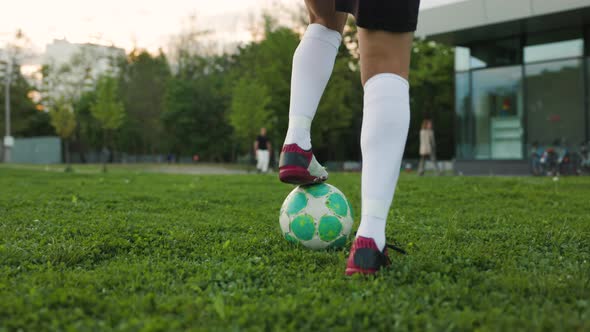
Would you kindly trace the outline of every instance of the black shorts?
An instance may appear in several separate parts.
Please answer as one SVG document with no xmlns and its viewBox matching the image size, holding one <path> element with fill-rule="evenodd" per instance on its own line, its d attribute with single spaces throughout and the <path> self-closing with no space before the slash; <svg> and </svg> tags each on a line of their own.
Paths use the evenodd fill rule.
<svg viewBox="0 0 590 332">
<path fill-rule="evenodd" d="M 393 32 L 412 32 L 416 30 L 418 19 L 420 0 L 335 0 L 336 11 L 352 13 L 355 17 L 357 26 L 367 29 L 376 30 L 383 30 Z"/>
</svg>

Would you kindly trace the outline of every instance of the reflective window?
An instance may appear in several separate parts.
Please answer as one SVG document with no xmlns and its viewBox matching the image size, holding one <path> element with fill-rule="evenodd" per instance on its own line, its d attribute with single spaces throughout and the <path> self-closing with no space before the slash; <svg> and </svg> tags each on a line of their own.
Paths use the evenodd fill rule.
<svg viewBox="0 0 590 332">
<path fill-rule="evenodd" d="M 586 67 L 587 71 L 586 75 L 586 82 L 587 86 L 586 87 L 586 94 L 585 98 L 590 102 L 590 84 L 588 84 L 590 82 L 590 58 L 587 58 L 586 63 Z M 586 132 L 585 130 L 586 135 L 585 138 L 587 147 L 590 148 L 590 108 L 589 106 L 586 110 L 586 114 L 585 115 L 587 121 L 586 128 Z"/>
<path fill-rule="evenodd" d="M 566 58 L 582 56 L 583 54 L 584 43 L 582 39 L 574 39 L 576 40 L 571 40 L 555 42 L 545 44 L 529 46 L 525 47 L 524 52 L 524 57 L 525 63 L 537 62 L 547 60 Z"/>
<path fill-rule="evenodd" d="M 522 122 L 523 108 L 522 77 L 522 66 L 517 66 L 480 70 L 473 72 L 473 97 L 472 101 L 473 121 L 473 158 L 478 159 L 523 159 L 523 126 Z"/>
<path fill-rule="evenodd" d="M 455 83 L 456 87 L 455 92 L 455 106 L 457 126 L 456 139 L 456 156 L 460 159 L 473 159 L 471 133 L 470 115 L 471 97 L 471 89 L 470 91 L 471 83 L 470 79 L 471 73 L 458 73 L 455 77 Z"/>
<path fill-rule="evenodd" d="M 567 60 L 528 65 L 525 67 L 527 100 L 527 144 L 538 143 L 541 147 L 554 146 L 576 148 L 585 138 L 584 82 L 582 60 Z"/>
<path fill-rule="evenodd" d="M 515 38 L 513 39 L 509 39 L 493 41 L 488 41 L 484 43 L 472 45 L 470 49 L 471 55 L 471 68 L 482 68 L 494 66 L 504 66 L 517 64 L 521 64 L 521 55 L 522 53 L 520 40 Z"/>
<path fill-rule="evenodd" d="M 536 34 L 527 37 L 526 44 L 524 48 L 524 62 L 528 63 L 549 60 L 561 59 L 574 57 L 583 56 L 584 50 L 584 43 L 582 33 L 580 30 L 558 30 L 549 32 Z"/>
<path fill-rule="evenodd" d="M 455 50 L 455 71 L 466 71 L 470 69 L 470 49 L 465 47 L 456 47 Z"/>
</svg>

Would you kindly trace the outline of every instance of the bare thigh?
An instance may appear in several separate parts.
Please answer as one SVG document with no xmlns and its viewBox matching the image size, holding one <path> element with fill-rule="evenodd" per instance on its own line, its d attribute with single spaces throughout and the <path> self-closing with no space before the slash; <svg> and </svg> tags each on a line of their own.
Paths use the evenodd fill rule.
<svg viewBox="0 0 590 332">
<path fill-rule="evenodd" d="M 413 33 L 394 33 L 385 31 L 364 29 L 359 27 L 358 32 L 362 84 L 364 85 L 369 78 L 381 73 L 394 73 L 408 80 L 413 38 Z"/>
<path fill-rule="evenodd" d="M 335 12 L 335 4 L 334 0 L 305 0 L 305 3 L 309 12 L 310 18 L 310 23 L 315 23 L 320 24 L 328 28 L 342 33 L 347 20 L 348 14 L 341 12 Z"/>
</svg>

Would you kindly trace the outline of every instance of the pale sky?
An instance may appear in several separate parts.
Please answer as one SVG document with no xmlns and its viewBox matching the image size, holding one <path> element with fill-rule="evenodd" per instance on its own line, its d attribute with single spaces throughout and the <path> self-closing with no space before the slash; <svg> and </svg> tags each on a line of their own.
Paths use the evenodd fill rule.
<svg viewBox="0 0 590 332">
<path fill-rule="evenodd" d="M 189 16 L 194 15 L 199 28 L 213 30 L 221 39 L 231 41 L 246 40 L 249 35 L 247 29 L 251 21 L 251 17 L 258 17 L 262 8 L 268 8 L 274 5 L 293 6 L 304 0 L 103 0 L 99 1 L 77 0 L 22 0 L 18 1 L 5 1 L 0 8 L 0 46 L 20 28 L 32 41 L 36 51 L 43 52 L 46 45 L 56 38 L 65 38 L 71 42 L 90 42 L 115 45 L 129 50 L 135 46 L 153 51 L 165 46 L 171 36 L 181 31 Z M 422 8 L 429 7 L 459 0 L 422 0 Z"/>
</svg>

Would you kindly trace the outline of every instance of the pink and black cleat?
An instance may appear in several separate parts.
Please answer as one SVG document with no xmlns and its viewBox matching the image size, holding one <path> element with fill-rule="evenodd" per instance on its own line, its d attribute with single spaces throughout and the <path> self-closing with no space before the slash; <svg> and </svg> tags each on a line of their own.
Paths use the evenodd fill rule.
<svg viewBox="0 0 590 332">
<path fill-rule="evenodd" d="M 383 251 L 380 251 L 372 238 L 368 238 L 360 236 L 354 240 L 347 263 L 345 274 L 349 276 L 355 274 L 373 275 L 383 268 L 385 268 L 391 265 L 391 261 L 388 254 L 387 249 L 390 248 L 403 254 L 407 253 L 402 249 L 393 245 L 387 245 Z"/>
<path fill-rule="evenodd" d="M 311 149 L 306 151 L 301 148 L 296 144 L 289 144 L 283 146 L 280 157 L 279 166 L 279 178 L 281 182 L 297 185 L 306 185 L 324 182 L 328 179 L 328 174 L 315 158 Z"/>
</svg>

